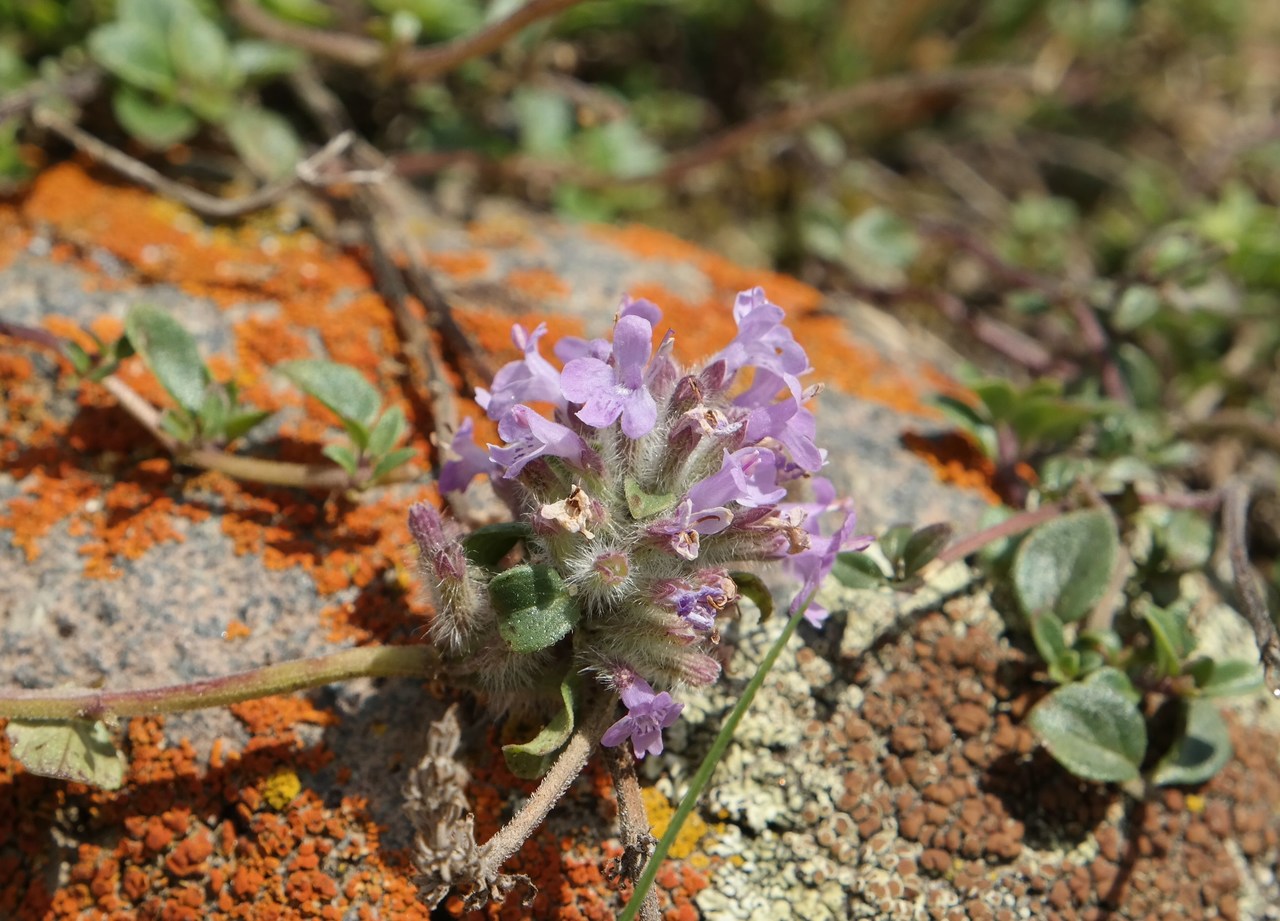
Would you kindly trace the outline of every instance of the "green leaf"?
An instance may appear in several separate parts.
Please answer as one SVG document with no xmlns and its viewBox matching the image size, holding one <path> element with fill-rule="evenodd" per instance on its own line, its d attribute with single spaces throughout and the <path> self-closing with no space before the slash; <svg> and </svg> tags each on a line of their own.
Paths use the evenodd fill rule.
<svg viewBox="0 0 1280 921">
<path fill-rule="evenodd" d="M 1103 666 L 1087 673 L 1081 680 L 1083 684 L 1105 686 L 1118 693 L 1123 697 L 1136 705 L 1141 700 L 1142 696 L 1124 671 L 1111 666 Z"/>
<path fill-rule="evenodd" d="M 372 457 L 380 457 L 388 453 L 403 435 L 407 425 L 403 411 L 397 406 L 393 406 L 382 415 L 374 426 L 369 435 L 367 450 Z"/>
<path fill-rule="evenodd" d="M 362 450 L 368 443 L 368 428 L 377 417 L 381 404 L 381 399 L 377 391 L 358 370 L 350 366 L 322 360 L 307 359 L 291 361 L 277 365 L 275 369 L 300 389 L 317 400 L 341 419 L 343 423 L 357 428 L 363 437 L 355 439 Z"/>
<path fill-rule="evenodd" d="M 1158 313 L 1161 306 L 1161 299 L 1156 289 L 1148 285 L 1133 285 L 1125 290 L 1115 308 L 1112 318 L 1112 322 L 1117 331 L 1130 332 L 1144 325 Z"/>
<path fill-rule="evenodd" d="M 1083 618 L 1102 597 L 1117 561 L 1118 541 L 1113 518 L 1107 509 L 1091 509 L 1071 513 L 1045 523 L 1033 531 L 1022 543 L 1015 554 L 1011 573 L 1017 598 L 1027 617 L 1043 611 L 1052 611 L 1061 620 L 1069 623 Z"/>
<path fill-rule="evenodd" d="M 63 344 L 63 350 L 77 374 L 84 375 L 90 371 L 94 364 L 94 360 L 80 345 L 66 340 Z"/>
<path fill-rule="evenodd" d="M 487 568 L 493 567 L 514 548 L 517 543 L 532 537 L 533 531 L 529 524 L 521 521 L 497 523 L 480 527 L 473 531 L 463 539 L 463 547 L 469 561 L 473 564 Z"/>
<path fill-rule="evenodd" d="M 226 85 L 230 71 L 231 50 L 226 37 L 219 27 L 193 8 L 188 7 L 174 16 L 168 30 L 168 48 L 175 72 L 183 79 L 203 84 Z"/>
<path fill-rule="evenodd" d="M 1167 520 L 1158 532 L 1160 542 L 1164 549 L 1169 566 L 1178 571 L 1190 571 L 1200 569 L 1207 564 L 1214 542 L 1214 528 L 1204 514 L 1189 509 L 1175 509 L 1170 512 Z"/>
<path fill-rule="evenodd" d="M 159 425 L 161 429 L 180 443 L 186 444 L 194 441 L 199 433 L 196 418 L 184 409 L 166 410 L 161 416 Z"/>
<path fill-rule="evenodd" d="M 895 525 L 887 530 L 877 541 L 877 545 L 886 558 L 895 573 L 901 573 L 905 551 L 913 532 L 911 525 Z"/>
<path fill-rule="evenodd" d="M 750 600 L 759 608 L 761 621 L 769 620 L 774 611 L 774 599 L 764 582 L 759 576 L 753 573 L 742 571 L 733 571 L 728 574 L 734 582 L 740 594 Z"/>
<path fill-rule="evenodd" d="M 1208 781 L 1230 760 L 1233 750 L 1225 722 L 1216 704 L 1203 698 L 1181 701 L 1182 713 L 1180 731 L 1169 751 L 1161 758 L 1151 773 L 1151 781 L 1157 785 L 1197 785 Z"/>
<path fill-rule="evenodd" d="M 1220 697 L 1245 695 L 1255 693 L 1264 688 L 1263 674 L 1258 664 L 1242 660 L 1231 660 L 1217 661 L 1207 657 L 1201 657 L 1187 664 L 1185 671 L 1194 678 L 1199 695 L 1203 697 Z"/>
<path fill-rule="evenodd" d="M 519 87 L 512 95 L 511 106 L 519 136 L 521 149 L 528 154 L 538 156 L 550 156 L 562 153 L 567 149 L 569 138 L 575 126 L 572 105 L 559 93 L 533 87 Z"/>
<path fill-rule="evenodd" d="M 112 108 L 118 122 L 130 135 L 153 149 L 164 150 L 191 137 L 199 129 L 199 122 L 188 109 L 177 103 L 155 102 L 127 85 L 122 85 L 112 94 Z"/>
<path fill-rule="evenodd" d="M 224 422 L 222 429 L 218 434 L 225 442 L 230 443 L 243 436 L 271 415 L 271 411 L 251 409 L 242 409 L 229 415 Z"/>
<path fill-rule="evenodd" d="M 992 421 L 1002 421 L 1010 418 L 1021 397 L 1011 382 L 1000 378 L 984 378 L 968 382 L 968 386 L 978 397 L 987 410 L 989 417 Z"/>
<path fill-rule="evenodd" d="M 322 0 L 263 0 L 263 6 L 282 18 L 307 25 L 321 26 L 329 24 L 333 17 L 333 10 Z"/>
<path fill-rule="evenodd" d="M 97 63 L 123 81 L 135 87 L 167 95 L 173 92 L 175 81 L 173 69 L 162 34 L 137 22 L 122 21 L 104 24 L 89 35 L 88 44 L 90 55 Z"/>
<path fill-rule="evenodd" d="M 877 206 L 871 207 L 852 219 L 845 229 L 845 242 L 856 262 L 869 262 L 894 271 L 908 269 L 920 252 L 920 241 L 911 225 L 889 210 Z"/>
<path fill-rule="evenodd" d="M 180 406 L 192 414 L 198 413 L 204 402 L 211 377 L 199 355 L 195 340 L 185 328 L 165 310 L 147 304 L 139 304 L 129 310 L 125 320 L 125 331 L 132 346 L 143 359 L 158 381 Z"/>
<path fill-rule="evenodd" d="M 231 49 L 231 64 L 244 79 L 257 80 L 290 74 L 299 69 L 305 64 L 306 59 L 304 54 L 295 48 L 273 42 L 250 39 L 235 43 Z"/>
<path fill-rule="evenodd" d="M 291 174 L 302 157 L 302 146 L 294 130 L 287 120 L 275 113 L 253 105 L 246 105 L 230 112 L 221 124 L 236 152 L 252 172 L 264 179 L 270 180 L 283 178 Z"/>
<path fill-rule="evenodd" d="M 490 600 L 498 620 L 499 633 L 511 649 L 518 653 L 532 653 L 549 647 L 568 634 L 578 622 L 580 611 L 574 599 L 565 591 L 561 578 L 554 568 L 540 564 L 522 564 L 495 575 L 488 585 Z"/>
<path fill-rule="evenodd" d="M 849 588 L 858 589 L 879 588 L 887 583 L 888 579 L 877 560 L 864 553 L 853 551 L 846 551 L 838 554 L 831 573 L 840 583 Z"/>
<path fill-rule="evenodd" d="M 575 693 L 574 680 L 572 674 L 560 684 L 561 708 L 547 725 L 530 741 L 525 743 L 504 745 L 502 749 L 507 766 L 516 776 L 526 779 L 534 779 L 543 775 L 554 761 L 555 754 L 567 743 L 575 728 Z"/>
<path fill-rule="evenodd" d="M 388 453 L 378 460 L 375 464 L 371 474 L 371 482 L 377 483 L 396 469 L 415 458 L 417 454 L 417 450 L 411 447 L 405 447 Z"/>
<path fill-rule="evenodd" d="M 635 521 L 645 520 L 656 516 L 675 506 L 678 498 L 675 494 L 653 494 L 645 492 L 634 478 L 629 476 L 624 478 L 624 493 L 631 516 Z"/>
<path fill-rule="evenodd" d="M 953 529 L 951 525 L 946 523 L 937 523 L 919 528 L 910 535 L 903 549 L 902 560 L 904 576 L 910 576 L 916 573 L 938 556 L 951 540 Z"/>
<path fill-rule="evenodd" d="M 1045 663 L 1052 667 L 1062 662 L 1068 651 L 1062 622 L 1051 613 L 1046 611 L 1031 616 L 1030 621 L 1032 638 L 1037 651 Z M 1075 675 L 1067 675 L 1065 679 L 1060 677 L 1051 675 L 1057 681 L 1071 680 Z"/>
<path fill-rule="evenodd" d="M 963 428 L 970 431 L 989 426 L 990 420 L 967 402 L 948 395 L 935 395 L 930 401 L 941 410 L 951 419 Z"/>
<path fill-rule="evenodd" d="M 1194 638 L 1187 629 L 1185 619 L 1173 611 L 1149 605 L 1142 613 L 1153 636 L 1157 668 L 1161 677 L 1173 678 L 1182 673 L 1182 663 L 1194 647 Z"/>
<path fill-rule="evenodd" d="M 12 756 L 33 774 L 87 784 L 106 790 L 117 790 L 123 785 L 126 763 L 123 755 L 115 746 L 103 721 L 76 720 L 65 722 L 10 720 L 5 731 L 12 746 Z"/>
<path fill-rule="evenodd" d="M 327 457 L 351 475 L 355 475 L 358 468 L 358 458 L 351 446 L 344 444 L 328 444 L 323 447 L 322 454 Z"/>
<path fill-rule="evenodd" d="M 1100 681 L 1070 684 L 1057 688 L 1035 706 L 1028 717 L 1028 723 L 1052 756 L 1073 774 L 1087 780 L 1106 782 L 1122 782 L 1136 779 L 1146 751 L 1147 742 L 1145 721 L 1134 703 Z"/>
</svg>

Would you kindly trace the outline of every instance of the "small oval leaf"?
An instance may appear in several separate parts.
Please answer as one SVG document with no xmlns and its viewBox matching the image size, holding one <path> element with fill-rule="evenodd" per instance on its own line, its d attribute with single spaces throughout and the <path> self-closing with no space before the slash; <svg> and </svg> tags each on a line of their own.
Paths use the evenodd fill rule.
<svg viewBox="0 0 1280 921">
<path fill-rule="evenodd" d="M 1043 611 L 1051 611 L 1063 622 L 1069 623 L 1083 618 L 1102 597 L 1117 561 L 1118 541 L 1114 521 L 1109 510 L 1090 509 L 1064 515 L 1037 528 L 1023 541 L 1015 555 L 1011 574 L 1019 603 L 1028 617 Z"/>
<path fill-rule="evenodd" d="M 147 365 L 160 383 L 179 405 L 192 414 L 198 413 L 204 403 L 206 390 L 211 380 L 210 374 L 199 355 L 195 340 L 180 323 L 167 312 L 151 305 L 139 304 L 129 311 L 125 320 L 125 330 L 131 344 Z"/>
<path fill-rule="evenodd" d="M 498 574 L 489 583 L 489 596 L 498 620 L 499 633 L 513 651 L 520 653 L 535 652 L 553 645 L 570 632 L 577 623 L 580 612 L 576 602 L 565 590 L 559 574 L 550 566 L 538 564 L 521 564 Z"/>
<path fill-rule="evenodd" d="M 122 786 L 126 767 L 124 756 L 115 746 L 103 721 L 76 720 L 65 722 L 10 720 L 5 730 L 11 743 L 13 756 L 32 774 L 88 784 L 106 790 L 116 790 Z"/>
<path fill-rule="evenodd" d="M 1237 696 L 1259 692 L 1265 686 L 1262 671 L 1258 664 L 1242 660 L 1230 660 L 1218 661 L 1205 657 L 1189 663 L 1186 669 L 1194 678 L 1200 696 L 1209 697 Z"/>
<path fill-rule="evenodd" d="M 569 740 L 575 728 L 575 693 L 572 678 L 568 677 L 560 684 L 562 707 L 545 727 L 531 740 L 525 743 L 504 745 L 502 749 L 507 766 L 515 775 L 524 779 L 534 779 L 543 775 L 554 761 L 554 756 Z"/>
<path fill-rule="evenodd" d="M 1158 785 L 1196 785 L 1210 780 L 1231 758 L 1233 750 L 1225 722 L 1217 706 L 1209 700 L 1196 699 L 1182 701 L 1181 730 L 1167 754 L 1161 758 L 1151 775 L 1152 782 Z"/>
<path fill-rule="evenodd" d="M 774 604 L 773 597 L 762 579 L 756 574 L 743 571 L 729 572 L 730 577 L 734 582 L 740 594 L 750 600 L 759 608 L 761 621 L 769 620 L 774 611 Z"/>
<path fill-rule="evenodd" d="M 908 539 L 902 553 L 902 563 L 905 577 L 913 575 L 938 556 L 951 540 L 953 529 L 949 523 L 935 523 L 917 529 Z"/>
<path fill-rule="evenodd" d="M 1033 708 L 1027 722 L 1052 756 L 1073 774 L 1084 779 L 1105 782 L 1122 782 L 1138 778 L 1147 743 L 1145 722 L 1135 703 L 1100 681 L 1067 685 L 1056 689 Z"/>
<path fill-rule="evenodd" d="M 362 430 L 367 430 L 377 417 L 381 402 L 378 392 L 359 371 L 350 366 L 317 359 L 288 361 L 276 366 L 276 370 L 300 389 L 316 399 L 346 423 L 353 423 Z"/>
<path fill-rule="evenodd" d="M 495 566 L 519 541 L 529 539 L 533 533 L 532 528 L 526 522 L 512 521 L 497 523 L 480 527 L 476 529 L 463 539 L 463 548 L 470 562 L 486 568 Z"/>
</svg>

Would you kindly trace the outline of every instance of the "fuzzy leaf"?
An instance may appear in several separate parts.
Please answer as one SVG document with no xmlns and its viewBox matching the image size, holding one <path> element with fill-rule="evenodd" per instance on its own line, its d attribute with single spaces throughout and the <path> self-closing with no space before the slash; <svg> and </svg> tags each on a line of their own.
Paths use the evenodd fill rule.
<svg viewBox="0 0 1280 921">
<path fill-rule="evenodd" d="M 897 525 L 889 528 L 878 540 L 877 544 L 896 574 L 901 571 L 906 547 L 912 535 L 912 529 L 910 525 Z"/>
<path fill-rule="evenodd" d="M 244 435 L 271 415 L 271 411 L 241 408 L 240 410 L 231 414 L 227 417 L 219 434 L 226 442 L 232 442 Z"/>
<path fill-rule="evenodd" d="M 1126 699 L 1136 704 L 1140 701 L 1142 696 L 1125 673 L 1119 669 L 1111 666 L 1103 666 L 1087 673 L 1081 682 L 1087 685 L 1100 685 L 1105 686 L 1117 692 Z"/>
<path fill-rule="evenodd" d="M 180 323 L 167 312 L 154 306 L 140 304 L 130 309 L 125 320 L 125 330 L 130 342 L 160 383 L 181 407 L 191 414 L 198 413 L 204 403 L 206 390 L 211 380 L 210 374 L 199 355 L 195 340 Z"/>
<path fill-rule="evenodd" d="M 633 477 L 625 477 L 624 482 L 624 493 L 631 516 L 635 520 L 645 520 L 656 516 L 675 506 L 678 498 L 675 494 L 653 494 L 645 492 Z"/>
<path fill-rule="evenodd" d="M 350 446 L 345 444 L 327 444 L 322 449 L 322 454 L 334 462 L 349 474 L 355 476 L 358 466 L 358 458 Z"/>
<path fill-rule="evenodd" d="M 886 584 L 888 580 L 879 563 L 867 554 L 854 551 L 846 551 L 838 554 L 831 573 L 840 583 L 849 588 L 858 589 L 878 588 Z"/>
<path fill-rule="evenodd" d="M 560 576 L 552 567 L 539 564 L 521 564 L 494 576 L 488 587 L 490 600 L 498 619 L 499 633 L 511 649 L 519 653 L 532 653 L 549 647 L 568 634 L 578 622 L 580 611 L 575 601 L 564 589 Z"/>
<path fill-rule="evenodd" d="M 1193 675 L 1200 697 L 1221 697 L 1251 694 L 1263 689 L 1264 685 L 1262 672 L 1258 664 L 1242 660 L 1231 660 L 1217 661 L 1203 656 L 1188 664 L 1185 671 Z"/>
<path fill-rule="evenodd" d="M 136 87 L 164 94 L 172 93 L 175 81 L 173 69 L 162 33 L 136 21 L 119 21 L 105 24 L 91 32 L 88 42 L 91 58 L 124 82 Z"/>
<path fill-rule="evenodd" d="M 272 42 L 251 39 L 238 42 L 231 48 L 231 58 L 233 66 L 242 77 L 251 80 L 279 76 L 291 73 L 299 69 L 305 62 L 306 58 L 301 52 L 288 46 Z"/>
<path fill-rule="evenodd" d="M 174 16 L 168 31 L 168 47 L 174 70 L 184 79 L 203 84 L 222 85 L 227 82 L 230 69 L 230 48 L 226 36 L 218 26 L 192 7 L 185 7 L 182 12 Z"/>
<path fill-rule="evenodd" d="M 734 582 L 740 594 L 750 600 L 759 608 L 761 621 L 769 620 L 774 611 L 774 598 L 762 579 L 756 574 L 743 571 L 733 571 L 728 574 Z"/>
<path fill-rule="evenodd" d="M 106 790 L 116 790 L 122 786 L 126 767 L 124 756 L 115 746 L 103 721 L 76 720 L 65 722 L 10 720 L 5 731 L 12 746 L 12 755 L 32 774 L 88 784 Z"/>
<path fill-rule="evenodd" d="M 307 359 L 286 362 L 276 366 L 276 370 L 300 389 L 317 400 L 341 419 L 361 449 L 368 443 L 368 428 L 377 417 L 381 402 L 378 392 L 359 371 L 350 366 L 322 360 Z M 355 437 L 358 431 L 362 437 Z"/>
<path fill-rule="evenodd" d="M 949 542 L 953 533 L 952 525 L 945 523 L 937 523 L 918 528 L 908 539 L 902 553 L 902 563 L 904 575 L 908 577 L 916 573 L 939 555 Z"/>
<path fill-rule="evenodd" d="M 480 527 L 470 533 L 463 541 L 463 547 L 469 561 L 476 565 L 488 568 L 496 565 L 520 540 L 526 540 L 532 536 L 533 530 L 526 522 L 513 521 L 497 523 Z"/>
<path fill-rule="evenodd" d="M 1223 717 L 1216 704 L 1206 699 L 1182 700 L 1181 724 L 1179 733 L 1170 749 L 1160 760 L 1150 775 L 1152 782 L 1158 785 L 1197 785 L 1210 780 L 1231 758 L 1233 749 Z"/>
<path fill-rule="evenodd" d="M 222 126 L 236 151 L 249 169 L 264 180 L 280 179 L 290 174 L 302 157 L 301 143 L 289 122 L 274 112 L 247 104 L 230 112 L 222 122 Z"/>
<path fill-rule="evenodd" d="M 502 750 L 508 767 L 516 776 L 526 779 L 534 779 L 543 775 L 554 761 L 555 754 L 567 743 L 575 728 L 575 694 L 572 676 L 568 676 L 560 685 L 562 707 L 545 727 L 530 742 L 504 745 Z"/>
<path fill-rule="evenodd" d="M 388 475 L 393 471 L 411 460 L 418 455 L 416 449 L 410 447 L 406 447 L 390 452 L 377 461 L 371 474 L 371 481 L 376 483 Z"/>
<path fill-rule="evenodd" d="M 1138 778 L 1147 743 L 1145 722 L 1136 705 L 1117 691 L 1099 682 L 1070 684 L 1057 688 L 1033 708 L 1027 722 L 1054 758 L 1075 775 L 1084 779 L 1105 782 L 1122 782 Z"/>
<path fill-rule="evenodd" d="M 1062 668 L 1069 650 L 1065 640 L 1062 622 L 1050 612 L 1043 612 L 1031 617 L 1031 631 L 1034 644 L 1043 661 L 1049 666 L 1051 678 L 1061 684 L 1074 678 L 1074 674 Z"/>
<path fill-rule="evenodd" d="M 180 104 L 168 102 L 154 102 L 130 86 L 122 85 L 112 94 L 112 108 L 118 122 L 130 135 L 153 149 L 164 150 L 191 137 L 199 129 L 199 122 L 189 110 Z"/>
<path fill-rule="evenodd" d="M 1185 618 L 1172 611 L 1152 606 L 1145 609 L 1143 615 L 1153 636 L 1157 667 L 1161 677 L 1174 677 L 1181 673 L 1183 660 L 1187 657 L 1194 647 L 1194 638 L 1186 627 Z"/>
<path fill-rule="evenodd" d="M 1117 559 L 1118 543 L 1114 522 L 1106 509 L 1091 509 L 1071 513 L 1048 522 L 1035 529 L 1020 545 L 1014 559 L 1011 574 L 1019 603 L 1028 617 L 1043 611 L 1051 611 L 1061 620 L 1069 623 L 1083 618 L 1098 601 L 1106 588 Z"/>
<path fill-rule="evenodd" d="M 405 416 L 398 406 L 393 406 L 385 412 L 374 426 L 369 435 L 367 450 L 369 454 L 375 457 L 380 457 L 388 453 L 404 433 L 406 426 Z"/>
</svg>

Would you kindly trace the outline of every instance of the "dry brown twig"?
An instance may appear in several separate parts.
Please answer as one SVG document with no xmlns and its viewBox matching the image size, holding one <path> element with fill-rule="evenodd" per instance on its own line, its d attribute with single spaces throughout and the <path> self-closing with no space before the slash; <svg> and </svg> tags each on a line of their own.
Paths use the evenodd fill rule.
<svg viewBox="0 0 1280 921">
<path fill-rule="evenodd" d="M 618 819 L 624 852 L 616 862 L 616 874 L 634 885 L 654 852 L 657 842 L 653 835 L 635 768 L 635 760 L 627 744 L 602 750 L 613 780 L 618 809 Z M 656 889 L 650 887 L 640 908 L 641 921 L 659 921 L 660 915 Z"/>
<path fill-rule="evenodd" d="M 348 134 L 336 135 L 318 151 L 299 163 L 291 176 L 275 180 L 242 197 L 229 199 L 206 193 L 170 179 L 141 161 L 97 138 L 57 112 L 37 105 L 32 116 L 34 123 L 58 135 L 83 153 L 133 181 L 159 194 L 169 197 L 205 217 L 217 220 L 227 220 L 273 205 L 296 188 L 309 185 L 320 186 L 330 183 L 347 183 L 366 184 L 379 181 L 384 175 L 376 171 L 362 170 L 326 176 L 325 167 L 332 165 L 349 149 L 354 138 Z"/>
<path fill-rule="evenodd" d="M 970 92 L 982 88 L 1035 88 L 1035 74 L 1025 67 L 991 66 L 921 74 L 906 74 L 868 81 L 779 109 L 726 130 L 701 143 L 671 154 L 664 165 L 653 173 L 621 178 L 587 170 L 580 164 L 547 162 L 518 156 L 501 159 L 486 158 L 469 151 L 451 152 L 402 153 L 390 157 L 398 173 L 407 176 L 427 175 L 461 163 L 508 178 L 541 181 L 571 179 L 576 185 L 593 188 L 650 183 L 674 183 L 700 168 L 728 159 L 767 137 L 792 133 L 805 127 L 855 110 L 933 94 Z"/>
<path fill-rule="evenodd" d="M 1267 685 L 1275 696 L 1280 697 L 1280 633 L 1272 620 L 1248 556 L 1246 527 L 1250 493 L 1249 487 L 1242 481 L 1236 479 L 1223 488 L 1222 527 L 1226 542 L 1241 613 L 1254 632 Z"/>
<path fill-rule="evenodd" d="M 359 69 L 368 69 L 385 63 L 396 77 L 422 82 L 437 79 L 467 61 L 496 51 L 521 29 L 581 3 L 585 0 L 531 0 L 504 17 L 489 23 L 473 33 L 433 46 L 402 51 L 373 38 L 291 24 L 278 19 L 251 0 L 232 0 L 231 13 L 246 28 L 266 38 L 304 50 L 316 56 Z"/>
</svg>

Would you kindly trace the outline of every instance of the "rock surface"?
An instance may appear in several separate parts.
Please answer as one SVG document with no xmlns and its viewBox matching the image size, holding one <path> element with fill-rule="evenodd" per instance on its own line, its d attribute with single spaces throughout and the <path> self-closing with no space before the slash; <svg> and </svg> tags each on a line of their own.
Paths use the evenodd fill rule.
<svg viewBox="0 0 1280 921">
<path fill-rule="evenodd" d="M 1040 692 L 1029 656 L 1002 636 L 1000 617 L 966 569 L 953 566 L 927 595 L 905 602 L 872 593 L 833 592 L 827 606 L 854 612 L 791 645 L 743 725 L 706 802 L 660 877 L 669 918 L 1146 918 L 1276 918 L 1280 775 L 1274 736 L 1236 728 L 1237 759 L 1205 789 L 1169 792 L 1139 808 L 1111 789 L 1078 783 L 1037 750 L 1019 719 Z M 18 687 L 151 685 L 199 678 L 358 644 L 416 641 L 430 609 L 416 591 L 404 509 L 435 495 L 425 480 L 346 499 L 236 483 L 220 475 L 176 468 L 98 385 L 76 388 L 48 354 L 0 337 L 0 673 Z M 123 730 L 131 766 L 125 789 L 108 794 L 25 774 L 0 740 L 0 917 L 266 917 L 427 917 L 415 902 L 400 789 L 449 690 L 386 679 L 166 719 L 135 719 Z M 969 533 L 994 499 L 979 461 L 947 438 L 926 404 L 931 391 L 948 388 L 946 347 L 860 306 L 830 300 L 794 280 L 744 268 L 648 228 L 570 226 L 503 207 L 462 226 L 425 217 L 415 229 L 461 326 L 495 366 L 511 357 L 510 324 L 547 322 L 555 334 L 603 334 L 623 292 L 657 301 L 677 334 L 677 356 L 691 361 L 730 338 L 733 293 L 758 284 L 787 309 L 826 389 L 817 415 L 833 478 L 858 501 L 861 529 L 944 520 Z M 0 210 L 0 318 L 70 334 L 77 325 L 115 336 L 126 308 L 142 300 L 171 309 L 196 335 L 216 375 L 237 380 L 250 402 L 279 412 L 242 450 L 287 460 L 317 461 L 334 419 L 269 374 L 270 365 L 295 357 L 324 357 L 358 366 L 414 423 L 413 445 L 430 457 L 428 410 L 404 389 L 395 327 L 357 252 L 338 250 L 271 217 L 233 229 L 208 227 L 167 203 L 63 165 L 43 175 L 25 200 Z M 618 903 L 601 868 L 618 851 L 608 777 L 594 768 L 514 863 L 540 887 L 532 905 L 491 906 L 487 917 L 610 918 Z M 707 695 L 691 700 L 665 757 L 645 763 L 648 807 L 659 827 L 779 624 L 778 618 L 725 637 L 739 650 L 729 675 Z M 489 835 L 529 789 L 495 760 L 497 730 L 470 710 L 465 753 L 479 833 Z M 121 376 L 159 406 L 165 396 L 135 359 Z M 461 389 L 485 383 L 448 373 Z"/>
</svg>

